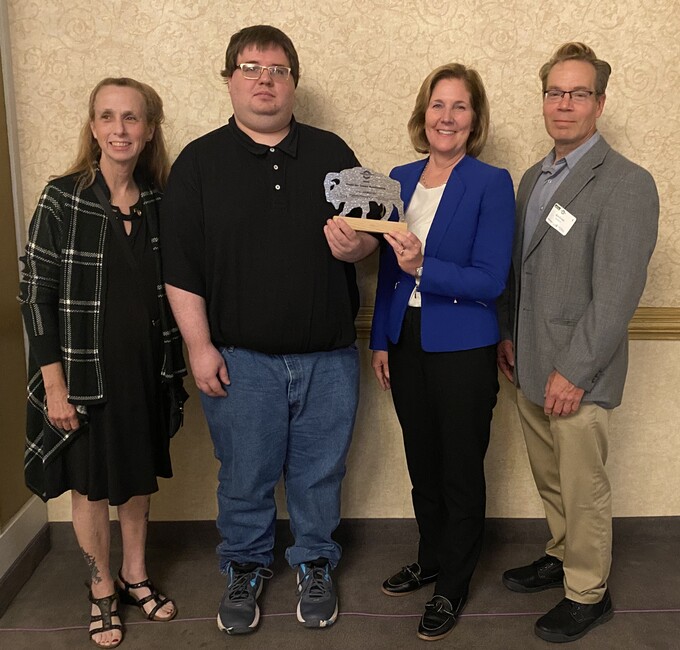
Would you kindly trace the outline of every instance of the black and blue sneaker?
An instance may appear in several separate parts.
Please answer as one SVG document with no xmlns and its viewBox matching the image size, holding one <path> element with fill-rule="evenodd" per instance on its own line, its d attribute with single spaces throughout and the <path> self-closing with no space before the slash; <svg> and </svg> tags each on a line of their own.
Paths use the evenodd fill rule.
<svg viewBox="0 0 680 650">
<path fill-rule="evenodd" d="M 330 572 L 331 566 L 326 558 L 320 558 L 311 562 L 298 564 L 297 575 L 297 592 L 299 599 L 297 610 L 297 618 L 306 627 L 315 628 L 319 627 L 323 628 L 332 625 L 336 620 L 338 613 L 338 601 L 337 596 Z"/>
<path fill-rule="evenodd" d="M 227 571 L 227 586 L 221 600 L 217 620 L 217 625 L 220 630 L 232 635 L 250 633 L 255 631 L 259 623 L 260 615 L 257 599 L 262 591 L 263 581 L 272 577 L 272 571 L 256 563 L 244 563 L 230 562 Z"/>
</svg>

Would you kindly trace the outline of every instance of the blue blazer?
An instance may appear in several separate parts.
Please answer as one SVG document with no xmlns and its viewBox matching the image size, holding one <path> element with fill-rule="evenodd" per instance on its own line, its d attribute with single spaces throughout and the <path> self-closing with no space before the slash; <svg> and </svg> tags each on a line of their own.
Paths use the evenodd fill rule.
<svg viewBox="0 0 680 650">
<path fill-rule="evenodd" d="M 512 179 L 506 170 L 491 166 L 466 155 L 453 169 L 445 188 L 425 244 L 423 270 L 420 284 L 421 302 L 421 343 L 423 350 L 432 352 L 465 350 L 495 344 L 499 339 L 495 300 L 504 291 L 510 264 L 513 238 L 515 205 Z M 415 285 L 414 277 L 400 270 L 392 246 L 382 243 L 370 347 L 375 350 L 387 350 L 388 341 L 398 342 L 409 298 Z M 394 168 L 389 176 L 401 182 L 401 199 L 407 209 L 427 161 L 424 159 Z"/>
</svg>

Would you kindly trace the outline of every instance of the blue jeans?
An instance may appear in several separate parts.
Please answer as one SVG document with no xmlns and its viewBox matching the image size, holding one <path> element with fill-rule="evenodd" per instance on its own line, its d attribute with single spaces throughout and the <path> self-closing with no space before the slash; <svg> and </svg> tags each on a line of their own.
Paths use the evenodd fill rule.
<svg viewBox="0 0 680 650">
<path fill-rule="evenodd" d="M 286 550 L 286 558 L 291 567 L 324 556 L 334 567 L 341 557 L 341 547 L 331 538 L 340 521 L 341 486 L 358 404 L 359 364 L 357 347 L 353 345 L 339 350 L 291 355 L 270 355 L 235 347 L 221 348 L 231 380 L 227 397 L 200 396 L 217 457 L 221 464 L 219 472 L 217 526 L 223 541 L 217 547 L 221 572 L 226 572 L 229 562 L 256 562 L 268 567 L 273 561 L 276 510 L 274 489 L 283 471 L 285 481 L 287 504 L 294 544 Z"/>
</svg>

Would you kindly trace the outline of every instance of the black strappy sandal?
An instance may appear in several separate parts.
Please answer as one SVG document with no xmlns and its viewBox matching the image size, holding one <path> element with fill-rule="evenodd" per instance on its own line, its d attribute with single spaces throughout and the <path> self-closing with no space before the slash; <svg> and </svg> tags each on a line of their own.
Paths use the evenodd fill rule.
<svg viewBox="0 0 680 650">
<path fill-rule="evenodd" d="M 122 576 L 121 571 L 118 571 L 118 583 L 116 586 L 120 598 L 123 603 L 139 607 L 142 612 L 147 619 L 152 621 L 165 622 L 172 620 L 177 615 L 177 607 L 175 602 L 170 598 L 161 596 L 151 581 L 147 579 L 141 582 L 132 584 L 127 582 Z M 156 616 L 158 610 L 168 603 L 172 603 L 174 607 L 172 615 L 166 618 Z M 148 596 L 137 599 L 129 590 L 145 588 L 151 590 Z M 148 614 L 143 606 L 152 601 L 156 604 Z"/>
<path fill-rule="evenodd" d="M 119 611 L 117 606 L 113 611 L 113 605 L 117 603 L 119 599 L 118 593 L 115 592 L 109 596 L 97 599 L 93 595 L 91 589 L 88 596 L 90 603 L 98 607 L 100 612 L 99 616 L 91 614 L 90 623 L 101 622 L 101 627 L 89 630 L 90 637 L 94 644 L 101 648 L 109 649 L 117 647 L 123 641 L 123 627 L 121 623 L 114 624 L 112 620 L 114 616 L 121 620 Z M 98 643 L 93 637 L 96 634 L 102 633 L 111 630 L 121 630 L 121 638 L 109 644 Z"/>
</svg>

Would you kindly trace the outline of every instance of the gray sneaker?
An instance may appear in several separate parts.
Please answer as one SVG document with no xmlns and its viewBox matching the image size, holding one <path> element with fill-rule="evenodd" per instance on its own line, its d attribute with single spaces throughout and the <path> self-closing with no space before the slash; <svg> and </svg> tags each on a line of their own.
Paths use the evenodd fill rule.
<svg viewBox="0 0 680 650">
<path fill-rule="evenodd" d="M 297 610 L 297 618 L 306 627 L 328 627 L 334 623 L 338 614 L 338 600 L 331 576 L 329 562 L 324 558 L 320 558 L 315 561 L 298 565 L 297 574 L 297 592 L 299 599 Z"/>
<path fill-rule="evenodd" d="M 217 618 L 218 628 L 228 634 L 244 634 L 254 632 L 259 623 L 260 615 L 257 599 L 262 591 L 263 581 L 272 577 L 272 571 L 255 563 L 242 563 L 230 562 L 227 572 L 227 586 L 222 597 Z"/>
</svg>

